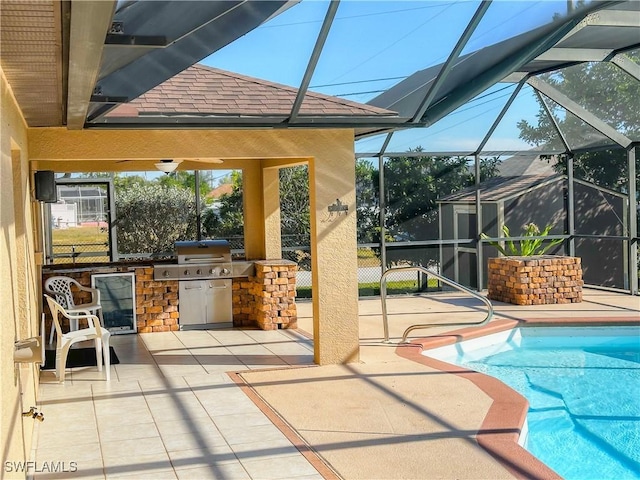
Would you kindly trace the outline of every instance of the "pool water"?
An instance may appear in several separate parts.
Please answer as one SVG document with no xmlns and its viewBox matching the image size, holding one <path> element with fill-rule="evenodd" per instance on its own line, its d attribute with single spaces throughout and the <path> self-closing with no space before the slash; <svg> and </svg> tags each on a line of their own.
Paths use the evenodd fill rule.
<svg viewBox="0 0 640 480">
<path fill-rule="evenodd" d="M 524 447 L 566 479 L 640 479 L 640 329 L 635 327 L 592 327 L 588 328 L 538 327 L 520 329 L 498 348 L 494 345 L 486 345 L 467 354 L 458 349 L 455 359 L 441 359 L 485 373 L 499 379 L 526 397 L 531 405 L 527 417 L 528 431 Z"/>
</svg>

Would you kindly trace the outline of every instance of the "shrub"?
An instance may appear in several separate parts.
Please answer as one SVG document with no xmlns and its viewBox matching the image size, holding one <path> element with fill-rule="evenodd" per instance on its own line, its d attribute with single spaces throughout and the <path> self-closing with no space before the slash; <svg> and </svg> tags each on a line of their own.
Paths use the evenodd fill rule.
<svg viewBox="0 0 640 480">
<path fill-rule="evenodd" d="M 195 197 L 191 191 L 184 188 L 172 186 L 167 187 L 158 185 L 141 185 L 135 188 L 120 190 L 116 196 L 117 232 L 118 252 L 124 254 L 147 253 L 155 255 L 173 251 L 175 240 L 192 239 L 197 237 L 196 226 Z"/>
</svg>

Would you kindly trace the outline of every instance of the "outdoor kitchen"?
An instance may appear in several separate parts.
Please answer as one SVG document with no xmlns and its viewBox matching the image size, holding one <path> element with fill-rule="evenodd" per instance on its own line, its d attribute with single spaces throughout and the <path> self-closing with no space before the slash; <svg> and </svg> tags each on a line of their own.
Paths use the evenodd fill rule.
<svg viewBox="0 0 640 480">
<path fill-rule="evenodd" d="M 130 309 L 124 308 L 125 300 L 112 297 L 117 288 L 101 289 L 105 327 L 114 334 L 164 332 L 185 329 L 201 329 L 231 327 L 260 328 L 265 330 L 297 328 L 297 314 L 295 302 L 297 264 L 287 260 L 232 260 L 229 244 L 226 240 L 177 241 L 175 247 L 176 259 L 164 261 L 129 261 L 75 265 L 51 265 L 43 268 L 43 284 L 49 277 L 62 275 L 71 277 L 87 288 L 96 284 L 96 278 L 130 276 L 134 294 L 128 296 Z M 87 301 L 88 292 L 76 291 L 76 304 Z"/>
</svg>

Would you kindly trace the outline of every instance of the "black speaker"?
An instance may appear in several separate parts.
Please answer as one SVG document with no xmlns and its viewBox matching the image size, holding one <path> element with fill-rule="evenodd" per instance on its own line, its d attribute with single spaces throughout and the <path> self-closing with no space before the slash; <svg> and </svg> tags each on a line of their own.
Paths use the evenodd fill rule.
<svg viewBox="0 0 640 480">
<path fill-rule="evenodd" d="M 55 175 L 53 171 L 35 171 L 35 196 L 38 201 L 49 203 L 57 203 L 57 192 L 55 180 Z"/>
</svg>

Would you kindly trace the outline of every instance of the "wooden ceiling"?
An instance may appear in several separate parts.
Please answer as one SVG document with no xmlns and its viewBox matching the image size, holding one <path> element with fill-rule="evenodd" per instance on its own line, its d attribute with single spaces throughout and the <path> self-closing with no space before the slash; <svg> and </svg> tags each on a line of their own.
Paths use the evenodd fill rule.
<svg viewBox="0 0 640 480">
<path fill-rule="evenodd" d="M 30 127 L 41 127 L 62 126 L 64 120 L 66 73 L 63 68 L 65 55 L 63 51 L 64 39 L 63 18 L 68 15 L 68 3 L 54 0 L 1 0 L 0 5 L 0 54 L 1 66 L 27 122 Z"/>
</svg>

